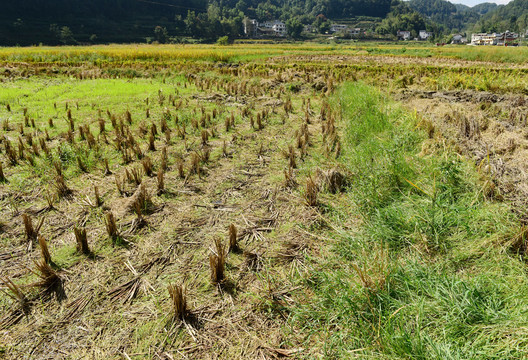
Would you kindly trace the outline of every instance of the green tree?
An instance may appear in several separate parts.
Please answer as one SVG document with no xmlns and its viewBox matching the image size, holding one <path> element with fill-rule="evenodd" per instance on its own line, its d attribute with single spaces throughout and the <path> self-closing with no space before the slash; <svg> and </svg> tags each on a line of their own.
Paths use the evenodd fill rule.
<svg viewBox="0 0 528 360">
<path fill-rule="evenodd" d="M 54 24 L 50 24 L 49 29 L 49 30 L 55 37 L 60 38 L 60 28 L 57 24 L 53 23 Z"/>
<path fill-rule="evenodd" d="M 218 37 L 216 44 L 219 45 L 225 46 L 229 44 L 229 40 L 228 36 L 223 36 L 219 38 Z"/>
<path fill-rule="evenodd" d="M 169 38 L 167 29 L 165 27 L 157 26 L 156 26 L 154 30 L 154 32 L 156 40 L 157 42 L 162 44 L 167 43 L 167 42 Z"/>
<path fill-rule="evenodd" d="M 72 45 L 77 43 L 77 42 L 74 37 L 73 33 L 69 27 L 65 26 L 63 26 L 60 30 L 60 34 L 59 38 L 60 42 L 66 45 Z"/>
<path fill-rule="evenodd" d="M 296 18 L 292 18 L 286 21 L 286 30 L 288 35 L 293 38 L 296 39 L 300 38 L 300 36 L 304 27 L 302 23 Z"/>
<path fill-rule="evenodd" d="M 331 26 L 331 21 L 322 15 L 318 15 L 315 20 L 313 24 L 313 26 L 317 29 L 319 33 L 323 34 L 329 31 Z"/>
<path fill-rule="evenodd" d="M 236 7 L 235 7 L 238 11 L 243 12 L 247 10 L 247 4 L 243 0 L 239 0 L 236 5 Z"/>
</svg>

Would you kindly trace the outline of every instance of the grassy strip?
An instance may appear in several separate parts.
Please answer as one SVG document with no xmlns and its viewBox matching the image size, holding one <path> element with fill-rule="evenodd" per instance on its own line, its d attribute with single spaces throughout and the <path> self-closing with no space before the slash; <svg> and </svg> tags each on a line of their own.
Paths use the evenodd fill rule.
<svg viewBox="0 0 528 360">
<path fill-rule="evenodd" d="M 291 320 L 306 330 L 306 347 L 329 358 L 347 358 L 354 355 L 363 358 L 470 359 L 518 359 L 528 356 L 527 326 L 528 316 L 526 312 L 528 288 L 524 263 L 513 255 L 508 246 L 520 230 L 517 220 L 506 205 L 486 199 L 479 184 L 478 174 L 472 165 L 448 151 L 426 157 L 419 156 L 422 135 L 418 119 L 385 98 L 373 88 L 359 83 L 350 83 L 343 86 L 334 99 L 347 123 L 341 162 L 354 176 L 341 204 L 329 216 L 337 225 L 351 206 L 361 214 L 361 229 L 355 233 L 337 229 L 333 234 L 336 240 L 331 256 L 323 260 L 314 259 L 313 268 L 306 282 L 313 292 L 293 310 Z"/>
</svg>

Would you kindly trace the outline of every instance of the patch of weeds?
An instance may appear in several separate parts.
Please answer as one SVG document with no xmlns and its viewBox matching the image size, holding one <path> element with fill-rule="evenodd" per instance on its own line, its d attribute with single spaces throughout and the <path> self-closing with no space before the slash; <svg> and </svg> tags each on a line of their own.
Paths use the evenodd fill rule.
<svg viewBox="0 0 528 360">
<path fill-rule="evenodd" d="M 54 249 L 53 256 L 53 260 L 57 267 L 62 268 L 69 268 L 82 259 L 82 255 L 81 257 L 74 246 L 62 246 L 62 247 Z"/>
<path fill-rule="evenodd" d="M 433 155 L 426 158 L 418 158 L 421 135 L 414 132 L 415 118 L 396 109 L 388 111 L 387 101 L 373 89 L 361 84 L 354 83 L 343 86 L 339 95 L 344 117 L 349 122 L 341 162 L 355 175 L 346 195 L 350 203 L 360 211 L 365 225 L 355 234 L 335 232 L 337 240 L 330 257 L 319 261 L 304 282 L 315 294 L 314 298 L 301 298 L 292 310 L 290 321 L 310 331 L 305 339 L 307 344 L 324 338 L 323 356 L 338 358 L 349 357 L 352 350 L 356 356 L 425 359 L 460 359 L 464 358 L 515 359 L 527 356 L 522 338 L 501 338 L 512 332 L 512 326 L 519 331 L 527 317 L 522 296 L 528 292 L 528 282 L 518 277 L 519 262 L 492 245 L 495 240 L 512 236 L 519 227 L 507 206 L 491 203 L 484 198 L 476 183 L 476 172 L 471 165 L 449 154 Z"/>
<path fill-rule="evenodd" d="M 298 82 L 294 82 L 296 83 L 291 83 L 287 84 L 286 89 L 293 93 L 297 93 L 301 90 L 302 86 L 302 83 Z"/>
<path fill-rule="evenodd" d="M 62 143 L 57 149 L 57 154 L 58 158 L 62 164 L 66 166 L 66 167 L 72 164 L 75 164 L 77 156 L 75 149 L 70 145 L 65 143 Z"/>
</svg>

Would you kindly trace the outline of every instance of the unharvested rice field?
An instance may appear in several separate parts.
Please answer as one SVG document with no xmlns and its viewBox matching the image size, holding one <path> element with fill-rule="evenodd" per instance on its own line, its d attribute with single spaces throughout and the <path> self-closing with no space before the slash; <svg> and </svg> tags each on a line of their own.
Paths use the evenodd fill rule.
<svg viewBox="0 0 528 360">
<path fill-rule="evenodd" d="M 525 49 L 377 45 L 249 44 L 228 46 L 129 46 L 0 48 L 0 357 L 11 359 L 426 359 L 518 359 L 528 357 L 528 274 L 525 256 L 528 249 L 528 162 L 528 69 Z"/>
</svg>

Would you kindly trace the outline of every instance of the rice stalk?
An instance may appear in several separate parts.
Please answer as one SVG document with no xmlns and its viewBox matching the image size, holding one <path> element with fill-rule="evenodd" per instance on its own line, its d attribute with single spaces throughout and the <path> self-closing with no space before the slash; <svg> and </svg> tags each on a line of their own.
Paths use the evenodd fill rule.
<svg viewBox="0 0 528 360">
<path fill-rule="evenodd" d="M 168 284 L 168 290 L 171 300 L 173 308 L 174 314 L 174 318 L 180 320 L 184 320 L 188 312 L 187 305 L 187 300 L 186 296 L 187 290 L 184 284 L 180 285 L 176 285 Z"/>
<path fill-rule="evenodd" d="M 7 180 L 4 174 L 2 164 L 0 161 L 0 183 L 4 183 L 8 181 Z"/>
<path fill-rule="evenodd" d="M 6 329 L 18 323 L 25 316 L 29 315 L 30 311 L 30 302 L 22 291 L 19 286 L 12 282 L 9 278 L 5 279 L 0 277 L 0 281 L 6 286 L 9 291 L 0 290 L 2 292 L 16 301 L 18 305 L 15 309 L 1 319 L 0 320 L 0 329 Z"/>
<path fill-rule="evenodd" d="M 163 171 L 167 171 L 168 167 L 168 163 L 167 148 L 165 147 L 162 148 L 161 160 L 161 164 L 160 166 Z"/>
<path fill-rule="evenodd" d="M 49 296 L 54 293 L 56 298 L 59 302 L 66 298 L 66 294 L 64 292 L 63 283 L 63 279 L 59 275 L 50 265 L 43 261 L 35 262 L 36 270 L 30 270 L 41 279 L 30 286 L 41 288 L 42 295 Z"/>
<path fill-rule="evenodd" d="M 36 242 L 38 238 L 38 234 L 43 224 L 45 218 L 41 218 L 40 222 L 36 228 L 33 226 L 31 218 L 26 214 L 25 213 L 21 215 L 23 220 L 25 230 L 26 240 L 30 243 Z"/>
<path fill-rule="evenodd" d="M 150 158 L 150 157 L 146 156 L 142 161 L 142 164 L 144 171 L 147 176 L 152 177 L 153 173 L 153 164 Z"/>
<path fill-rule="evenodd" d="M 67 196 L 71 195 L 72 191 L 70 188 L 68 188 L 62 175 L 59 175 L 55 177 L 55 181 L 54 185 L 57 191 L 57 194 L 59 198 L 69 197 Z"/>
<path fill-rule="evenodd" d="M 222 284 L 225 280 L 225 266 L 226 254 L 219 238 L 215 238 L 215 253 L 211 254 L 209 258 L 211 273 L 211 280 L 213 284 L 218 285 Z"/>
<path fill-rule="evenodd" d="M 103 203 L 99 193 L 98 187 L 95 184 L 94 187 L 95 203 L 96 207 L 97 207 L 101 206 Z"/>
<path fill-rule="evenodd" d="M 181 179 L 184 179 L 185 177 L 184 164 L 182 160 L 179 160 L 177 164 L 178 172 L 178 174 Z"/>
<path fill-rule="evenodd" d="M 160 195 L 165 192 L 164 179 L 164 172 L 161 168 L 158 172 L 157 177 L 157 194 Z"/>
<path fill-rule="evenodd" d="M 116 223 L 115 218 L 112 212 L 107 212 L 105 216 L 105 223 L 107 232 L 111 239 L 115 242 L 119 239 L 119 234 Z"/>
<path fill-rule="evenodd" d="M 307 205 L 313 207 L 317 206 L 318 202 L 317 200 L 318 192 L 318 188 L 313 179 L 311 176 L 309 176 L 306 183 L 306 190 L 304 196 Z"/>
<path fill-rule="evenodd" d="M 41 236 L 39 236 L 38 239 L 38 241 L 40 248 L 42 260 L 46 263 L 49 264 L 53 261 L 51 261 L 51 256 L 48 248 L 46 240 Z"/>
<path fill-rule="evenodd" d="M 237 229 L 235 225 L 233 224 L 232 223 L 229 227 L 229 251 L 232 252 L 237 252 L 240 250 L 239 247 L 237 239 Z"/>
<path fill-rule="evenodd" d="M 88 255 L 90 254 L 90 251 L 87 239 L 86 229 L 82 228 L 74 227 L 74 234 L 76 239 L 77 245 L 77 251 L 83 254 Z"/>
</svg>

